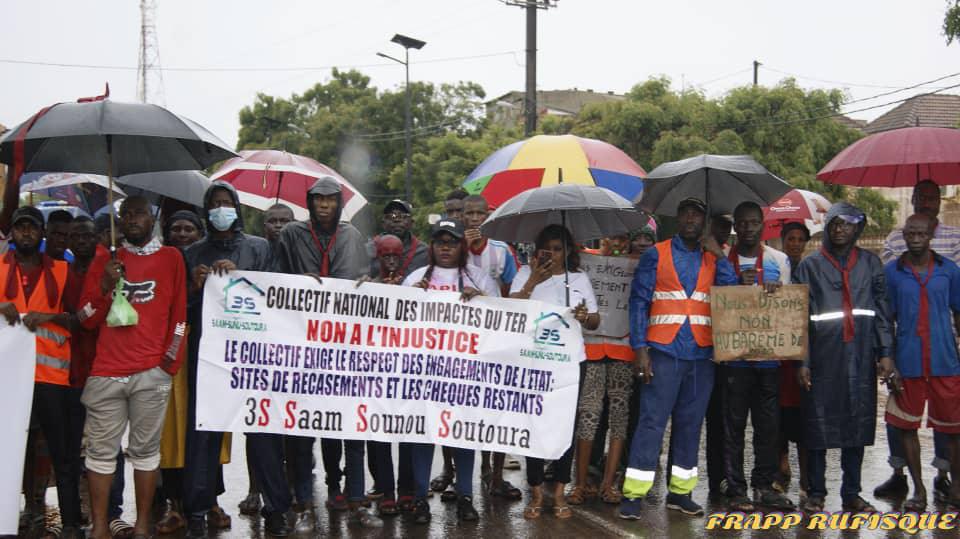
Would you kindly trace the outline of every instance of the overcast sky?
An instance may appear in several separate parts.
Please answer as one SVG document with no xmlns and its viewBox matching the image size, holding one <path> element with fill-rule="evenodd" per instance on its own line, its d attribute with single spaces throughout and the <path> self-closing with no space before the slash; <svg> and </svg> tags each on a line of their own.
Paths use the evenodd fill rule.
<svg viewBox="0 0 960 539">
<path fill-rule="evenodd" d="M 559 0 L 557 8 L 539 12 L 538 86 L 543 90 L 578 88 L 621 93 L 651 76 L 666 74 L 679 86 L 700 85 L 709 97 L 718 97 L 733 86 L 751 82 L 751 61 L 761 60 L 760 84 L 773 84 L 792 73 L 806 87 L 842 87 L 856 100 L 960 71 L 960 44 L 947 47 L 940 32 L 945 0 L 809 0 L 801 3 L 764 0 L 705 1 Z M 185 68 L 309 68 L 330 66 L 359 67 L 381 89 L 401 86 L 404 68 L 374 55 L 378 51 L 401 56 L 402 49 L 388 40 L 397 32 L 427 41 L 425 48 L 412 54 L 411 78 L 436 82 L 477 81 L 491 97 L 524 87 L 524 12 L 495 0 L 366 0 L 346 1 L 158 0 L 157 31 L 162 66 L 166 107 L 201 123 L 230 144 L 236 144 L 239 109 L 252 103 L 257 91 L 285 97 L 329 78 L 330 68 L 282 71 L 178 71 Z M 99 94 L 109 80 L 113 99 L 135 101 L 140 24 L 138 0 L 100 0 L 96 2 L 0 0 L 4 31 L 0 35 L 0 122 L 10 128 L 47 104 Z M 906 97 L 923 90 L 914 90 L 847 106 L 851 110 Z M 112 69 L 10 64 L 10 60 L 126 68 Z M 858 118 L 871 119 L 886 109 L 851 114 Z M 960 75 L 932 85 L 938 87 L 960 84 Z"/>
</svg>

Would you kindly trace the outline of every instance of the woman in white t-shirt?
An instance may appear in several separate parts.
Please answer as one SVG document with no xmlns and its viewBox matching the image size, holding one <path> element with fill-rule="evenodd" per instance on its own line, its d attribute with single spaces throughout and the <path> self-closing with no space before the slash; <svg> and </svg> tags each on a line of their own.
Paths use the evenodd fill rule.
<svg viewBox="0 0 960 539">
<path fill-rule="evenodd" d="M 597 329 L 600 321 L 596 299 L 590 279 L 579 267 L 579 253 L 569 231 L 560 225 L 549 225 L 541 231 L 536 240 L 536 251 L 530 265 L 520 269 L 511 286 L 511 298 L 538 300 L 554 304 L 572 306 L 575 317 L 585 329 Z M 569 518 L 573 513 L 565 500 L 564 487 L 570 481 L 573 453 L 572 439 L 571 445 L 555 465 L 554 515 L 558 518 Z M 528 457 L 527 462 L 527 481 L 531 488 L 531 499 L 524 511 L 524 517 L 530 519 L 538 518 L 542 512 L 544 472 L 544 459 Z"/>
<path fill-rule="evenodd" d="M 467 263 L 467 247 L 465 242 L 463 226 L 457 221 L 442 220 L 434 225 L 429 251 L 429 264 L 412 272 L 404 281 L 402 285 L 419 287 L 425 290 L 439 290 L 459 292 L 463 300 L 467 301 L 479 295 L 500 296 L 498 285 L 481 269 Z M 428 523 L 431 517 L 427 500 L 434 449 L 434 444 L 412 443 L 411 453 L 413 461 L 414 503 L 414 522 L 423 524 Z M 478 514 L 472 503 L 472 484 L 475 453 L 472 449 L 453 448 L 456 475 L 455 488 L 457 496 L 457 511 L 458 519 L 466 521 L 478 520 Z"/>
</svg>

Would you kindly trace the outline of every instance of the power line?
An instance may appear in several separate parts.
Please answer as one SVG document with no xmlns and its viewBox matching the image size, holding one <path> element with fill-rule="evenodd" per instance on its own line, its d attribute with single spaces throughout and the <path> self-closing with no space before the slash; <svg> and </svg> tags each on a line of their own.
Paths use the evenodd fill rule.
<svg viewBox="0 0 960 539">
<path fill-rule="evenodd" d="M 696 83 L 692 83 L 691 86 L 705 86 L 731 77 L 737 75 L 742 74 L 751 70 L 752 70 L 752 67 L 748 67 L 740 70 L 723 75 L 717 77 L 704 82 Z"/>
<path fill-rule="evenodd" d="M 397 130 L 395 131 L 365 134 L 350 134 L 354 138 L 362 139 L 373 138 L 377 138 L 387 136 L 402 135 L 407 131 L 403 130 Z M 452 120 L 436 124 L 418 127 L 411 130 L 413 132 L 428 130 L 432 130 L 458 124 L 461 120 Z"/>
<path fill-rule="evenodd" d="M 897 89 L 901 86 L 863 83 L 856 83 L 811 77 L 797 74 L 781 70 L 764 65 L 764 69 L 777 73 L 799 79 L 838 85 L 845 87 L 856 87 L 882 89 Z M 940 87 L 930 88 L 933 89 L 940 89 Z"/>
<path fill-rule="evenodd" d="M 909 97 L 887 102 L 880 104 L 847 111 L 836 112 L 825 115 L 801 118 L 793 119 L 787 119 L 776 121 L 767 121 L 761 120 L 748 122 L 739 126 L 746 127 L 757 125 L 782 125 L 815 121 L 866 111 L 902 103 L 914 97 Z M 928 93 L 933 94 L 956 88 L 960 88 L 960 83 L 955 85 L 944 87 Z"/>
<path fill-rule="evenodd" d="M 321 71 L 336 68 L 364 68 L 394 66 L 394 63 L 378 63 L 374 64 L 336 65 L 291 67 L 163 67 L 162 71 L 173 72 L 276 72 Z M 0 63 L 22 65 L 28 65 L 50 67 L 109 70 L 138 70 L 137 66 L 106 65 L 94 64 L 82 64 L 55 62 L 9 59 L 0 59 Z M 479 59 L 511 55 L 521 51 L 512 50 L 491 53 L 453 57 L 437 58 L 412 62 L 410 64 L 426 64 Z"/>
</svg>

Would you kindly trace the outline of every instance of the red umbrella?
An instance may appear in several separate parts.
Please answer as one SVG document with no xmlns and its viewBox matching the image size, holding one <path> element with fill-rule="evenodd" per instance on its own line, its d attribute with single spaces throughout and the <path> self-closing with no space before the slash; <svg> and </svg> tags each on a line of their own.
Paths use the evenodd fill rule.
<svg viewBox="0 0 960 539">
<path fill-rule="evenodd" d="M 763 209 L 763 234 L 762 239 L 767 240 L 780 237 L 780 231 L 786 223 L 803 223 L 813 234 L 823 229 L 823 219 L 833 204 L 822 195 L 801 189 L 794 189 L 778 199 L 772 204 Z"/>
<path fill-rule="evenodd" d="M 960 184 L 960 130 L 947 128 L 913 127 L 881 132 L 861 139 L 847 147 L 836 156 L 816 175 L 823 182 L 856 186 L 899 187 L 911 187 L 922 180 L 929 179 L 941 185 Z"/>
<path fill-rule="evenodd" d="M 763 208 L 765 227 L 762 239 L 766 240 L 778 237 L 784 224 L 791 222 L 797 222 L 804 223 L 812 233 L 822 228 L 824 216 L 829 209 L 832 203 L 820 194 L 804 190 L 794 189 L 767 207 Z"/>
<path fill-rule="evenodd" d="M 348 181 L 333 169 L 311 158 L 277 150 L 247 150 L 239 152 L 241 157 L 230 159 L 211 176 L 211 180 L 221 180 L 232 184 L 237 190 L 242 204 L 264 210 L 279 202 L 292 207 L 296 219 L 305 220 L 310 216 L 306 206 L 306 193 L 318 177 L 328 175 L 338 180 L 343 187 L 343 204 L 342 219 L 349 220 L 368 203 L 365 197 Z"/>
</svg>

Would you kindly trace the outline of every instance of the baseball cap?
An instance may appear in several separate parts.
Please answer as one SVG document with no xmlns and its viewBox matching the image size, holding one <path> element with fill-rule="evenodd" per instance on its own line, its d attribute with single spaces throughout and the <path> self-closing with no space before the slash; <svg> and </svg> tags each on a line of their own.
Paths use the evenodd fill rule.
<svg viewBox="0 0 960 539">
<path fill-rule="evenodd" d="M 862 214 L 849 215 L 851 214 L 840 214 L 836 216 L 838 218 L 847 223 L 852 224 L 858 224 L 863 221 L 865 216 L 861 213 Z"/>
<path fill-rule="evenodd" d="M 44 226 L 44 220 L 42 212 L 36 208 L 31 206 L 24 206 L 16 209 L 12 215 L 11 224 L 16 225 L 21 220 L 25 219 L 31 221 L 33 224 L 42 229 Z"/>
<path fill-rule="evenodd" d="M 677 206 L 677 212 L 686 207 L 694 207 L 701 212 L 705 214 L 707 208 L 705 202 L 698 198 L 694 197 L 687 197 L 679 202 Z"/>
<path fill-rule="evenodd" d="M 404 200 L 398 199 L 394 199 L 387 203 L 383 210 L 383 213 L 386 214 L 393 210 L 398 210 L 407 214 L 412 214 L 412 205 Z"/>
<path fill-rule="evenodd" d="M 447 219 L 442 219 L 435 224 L 432 229 L 431 238 L 434 238 L 442 233 L 447 233 L 459 239 L 464 238 L 464 229 L 462 224 L 458 221 Z"/>
</svg>

